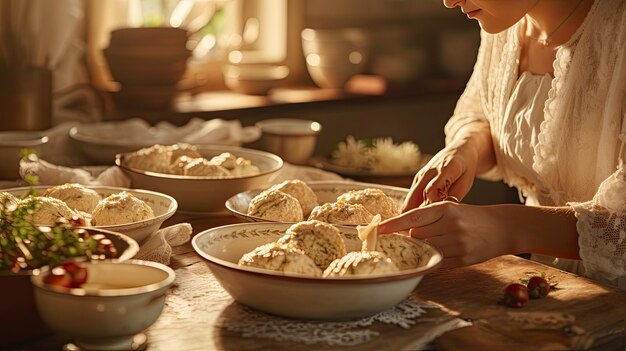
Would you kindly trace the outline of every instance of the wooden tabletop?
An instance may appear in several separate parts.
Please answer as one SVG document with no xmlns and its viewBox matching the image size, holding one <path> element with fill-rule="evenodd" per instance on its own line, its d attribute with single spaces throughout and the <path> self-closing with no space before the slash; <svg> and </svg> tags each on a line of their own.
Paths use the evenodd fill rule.
<svg viewBox="0 0 626 351">
<path fill-rule="evenodd" d="M 473 326 L 458 329 L 445 333 L 434 341 L 435 348 L 443 350 L 496 350 L 511 349 L 518 350 L 589 349 L 622 351 L 626 349 L 626 292 L 565 272 L 514 256 L 502 256 L 481 264 L 463 268 L 437 271 L 425 277 L 414 293 L 418 298 L 441 305 L 443 310 L 473 322 Z M 206 301 L 183 289 L 191 278 L 200 279 L 212 277 L 209 268 L 193 250 L 189 244 L 174 248 L 170 266 L 177 272 L 177 287 L 171 290 L 165 310 L 158 321 L 146 331 L 149 350 L 318 350 L 321 345 L 308 345 L 257 338 L 243 338 L 241 334 L 216 327 L 216 322 L 239 304 L 228 298 L 209 309 L 203 305 Z M 532 300 L 524 308 L 514 309 L 499 304 L 505 286 L 529 275 L 544 273 L 558 282 L 557 289 L 544 299 Z M 347 347 L 323 347 L 324 350 L 351 350 L 411 349 L 421 334 L 420 326 L 405 329 L 391 325 L 375 326 L 380 335 L 368 343 Z M 164 225 L 185 222 L 191 223 L 196 233 L 208 228 L 238 222 L 233 216 L 194 216 L 177 214 Z M 66 340 L 60 336 L 52 336 L 42 340 L 36 340 L 21 346 L 17 350 L 42 350 L 59 349 Z M 183 312 L 170 308 L 175 300 L 187 307 Z"/>
</svg>

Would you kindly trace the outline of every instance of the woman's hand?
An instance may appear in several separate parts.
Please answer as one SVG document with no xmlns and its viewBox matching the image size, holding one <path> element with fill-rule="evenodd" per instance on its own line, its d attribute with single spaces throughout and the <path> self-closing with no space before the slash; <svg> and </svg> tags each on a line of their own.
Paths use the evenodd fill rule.
<svg viewBox="0 0 626 351">
<path fill-rule="evenodd" d="M 404 230 L 408 230 L 411 236 L 426 241 L 441 250 L 444 256 L 443 267 L 449 268 L 474 264 L 505 254 L 515 253 L 515 239 L 511 231 L 507 230 L 506 221 L 496 206 L 477 206 L 443 201 L 409 211 L 381 223 L 378 227 L 379 234 L 398 232 Z"/>
<path fill-rule="evenodd" d="M 415 179 L 403 206 L 403 212 L 425 205 L 443 200 L 448 196 L 453 196 L 460 200 L 464 198 L 471 188 L 476 174 L 488 171 L 495 165 L 495 158 L 489 125 L 485 122 L 475 124 L 469 124 L 459 131 L 454 140 L 438 153 L 416 174 Z"/>
<path fill-rule="evenodd" d="M 423 204 L 425 205 L 440 201 L 449 196 L 453 196 L 459 199 L 464 198 L 471 188 L 476 174 L 478 159 L 478 153 L 475 147 L 468 143 L 457 143 L 448 146 L 435 155 L 416 175 L 415 179 L 403 206 L 403 212 L 416 208 Z"/>
</svg>

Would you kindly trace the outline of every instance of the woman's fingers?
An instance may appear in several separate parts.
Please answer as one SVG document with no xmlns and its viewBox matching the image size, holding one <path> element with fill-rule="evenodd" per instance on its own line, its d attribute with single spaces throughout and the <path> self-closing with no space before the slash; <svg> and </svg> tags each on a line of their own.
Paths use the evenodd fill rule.
<svg viewBox="0 0 626 351">
<path fill-rule="evenodd" d="M 469 177 L 462 176 L 455 182 L 449 187 L 447 195 L 456 197 L 457 199 L 461 200 L 468 194 L 471 189 L 472 185 L 473 185 L 474 177 Z"/>
<path fill-rule="evenodd" d="M 423 201 L 422 192 L 423 194 L 423 187 L 420 187 L 418 182 L 418 184 L 410 189 L 408 194 L 402 206 L 401 210 L 403 213 L 412 209 L 419 207 Z"/>
<path fill-rule="evenodd" d="M 425 226 L 437 221 L 443 216 L 443 206 L 428 206 L 430 207 L 417 208 L 404 213 L 399 216 L 388 219 L 378 225 L 378 233 L 382 234 L 387 233 L 392 233 L 417 227 Z"/>
<path fill-rule="evenodd" d="M 423 198 L 431 203 L 440 201 L 449 194 L 449 189 L 463 176 L 463 167 L 457 162 L 447 162 L 439 166 L 438 175 L 432 178 L 432 180 L 425 186 L 424 191 Z"/>
<path fill-rule="evenodd" d="M 437 175 L 437 171 L 434 169 L 429 169 L 423 172 L 420 171 L 416 174 L 415 179 L 402 207 L 402 213 L 418 207 L 424 202 L 423 193 L 425 187 L 431 179 Z"/>
</svg>

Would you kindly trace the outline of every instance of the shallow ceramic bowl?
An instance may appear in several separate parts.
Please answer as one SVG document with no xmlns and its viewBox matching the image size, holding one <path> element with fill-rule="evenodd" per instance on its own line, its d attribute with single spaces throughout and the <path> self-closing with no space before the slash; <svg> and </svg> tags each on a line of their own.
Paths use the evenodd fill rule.
<svg viewBox="0 0 626 351">
<path fill-rule="evenodd" d="M 308 73 L 317 86 L 321 88 L 341 88 L 352 76 L 363 72 L 366 67 L 366 61 L 363 53 L 357 51 L 353 51 L 344 55 L 334 55 L 310 54 L 306 56 L 306 64 Z"/>
<path fill-rule="evenodd" d="M 18 132 L 11 131 L 7 132 L 0 132 L 0 160 L 3 160 L 0 164 L 0 179 L 11 180 L 15 180 L 20 178 L 19 169 L 19 162 L 22 157 L 20 151 L 23 149 L 28 149 L 34 152 L 40 156 L 42 156 L 45 146 L 48 142 L 48 137 L 41 134 L 41 132 Z"/>
<path fill-rule="evenodd" d="M 369 316 L 385 310 L 404 300 L 417 286 L 425 274 L 437 268 L 442 259 L 442 254 L 435 248 L 421 241 L 416 241 L 423 250 L 425 265 L 421 267 L 390 274 L 346 277 L 338 278 L 317 278 L 298 275 L 291 275 L 279 272 L 249 267 L 241 267 L 237 264 L 242 255 L 261 245 L 273 242 L 280 238 L 292 224 L 286 223 L 243 223 L 213 228 L 197 234 L 192 241 L 192 245 L 196 252 L 205 259 L 206 263 L 222 286 L 234 299 L 243 304 L 265 312 L 281 316 L 308 319 L 342 320 Z M 348 251 L 360 250 L 361 244 L 355 228 L 338 227 L 342 233 Z"/>
<path fill-rule="evenodd" d="M 374 188 L 379 189 L 394 200 L 397 208 L 401 208 L 408 193 L 408 189 L 382 185 L 378 184 L 364 183 L 349 181 L 312 181 L 307 183 L 316 195 L 320 204 L 337 202 L 335 201 L 339 196 L 352 190 L 360 190 L 370 188 Z M 275 222 L 275 221 L 246 214 L 251 200 L 265 189 L 255 189 L 237 194 L 227 200 L 225 206 L 232 214 L 241 219 L 251 222 Z"/>
<path fill-rule="evenodd" d="M 28 270 L 17 273 L 7 272 L 0 272 L 0 300 L 5 302 L 0 304 L 0 315 L 12 323 L 5 323 L 0 333 L 0 349 L 8 345 L 43 335 L 50 332 L 41 319 L 37 311 L 30 279 L 34 272 L 33 270 Z M 136 241 L 125 235 L 118 233 L 93 228 L 89 228 L 89 232 L 102 234 L 112 241 L 120 256 L 112 261 L 121 262 L 131 259 L 137 254 L 139 247 Z"/>
<path fill-rule="evenodd" d="M 321 124 L 315 121 L 292 118 L 277 118 L 258 121 L 255 126 L 260 129 L 262 133 L 261 142 L 265 150 L 276 154 L 288 162 L 296 164 L 306 164 L 314 152 L 315 147 L 318 135 L 322 128 Z"/>
<path fill-rule="evenodd" d="M 265 95 L 280 81 L 286 78 L 289 74 L 289 69 L 287 66 L 273 65 L 226 65 L 223 69 L 224 82 L 229 89 L 246 94 L 257 95 Z"/>
<path fill-rule="evenodd" d="M 304 28 L 301 33 L 302 44 L 305 56 L 311 53 L 330 53 L 343 52 L 347 50 L 363 50 L 368 48 L 371 44 L 370 34 L 365 30 L 361 28 L 345 28 L 323 29 Z"/>
<path fill-rule="evenodd" d="M 117 154 L 116 163 L 131 179 L 133 186 L 137 188 L 147 189 L 167 193 L 178 200 L 179 210 L 186 212 L 222 214 L 227 212 L 224 207 L 225 201 L 233 195 L 243 191 L 258 188 L 268 183 L 272 176 L 282 168 L 283 162 L 281 158 L 268 152 L 230 146 L 216 145 L 198 145 L 197 147 L 202 156 L 209 159 L 224 152 L 229 152 L 236 156 L 245 158 L 249 160 L 260 169 L 260 173 L 255 175 L 224 178 L 216 178 L 201 176 L 186 176 L 157 173 L 137 169 L 126 166 L 125 161 L 128 154 Z"/>
<path fill-rule="evenodd" d="M 389 172 L 379 172 L 354 168 L 341 166 L 335 164 L 325 157 L 314 157 L 309 162 L 312 166 L 341 175 L 348 178 L 363 182 L 382 184 L 399 187 L 404 187 L 409 188 L 412 184 L 417 171 Z M 431 159 L 433 155 L 423 154 L 420 164 L 417 168 L 418 170 L 426 165 Z"/>
<path fill-rule="evenodd" d="M 31 281 L 34 286 L 34 294 L 37 308 L 44 322 L 57 332 L 71 336 L 78 348 L 92 350 L 131 350 L 134 336 L 154 323 L 160 315 L 164 306 L 167 289 L 171 286 L 175 278 L 175 273 L 171 268 L 155 262 L 135 260 L 116 263 L 104 261 L 81 263 L 82 266 L 87 268 L 88 275 L 87 282 L 80 288 L 66 288 L 48 285 L 42 281 L 47 272 L 47 268 L 43 268 L 40 273 L 32 276 Z"/>
<path fill-rule="evenodd" d="M 115 154 L 127 152 L 150 146 L 158 142 L 156 138 L 151 138 L 148 132 L 142 133 L 144 137 L 141 141 L 128 132 L 137 132 L 136 128 L 119 128 L 122 126 L 115 124 L 98 124 L 96 125 L 83 125 L 71 128 L 69 132 L 69 137 L 79 151 L 88 159 L 89 163 L 96 165 L 111 165 L 115 163 Z"/>
<path fill-rule="evenodd" d="M 155 217 L 141 221 L 125 224 L 101 226 L 93 226 L 96 228 L 118 232 L 127 235 L 133 239 L 140 243 L 153 233 L 159 229 L 163 222 L 169 218 L 176 212 L 178 204 L 174 198 L 165 194 L 152 191 L 134 189 L 130 189 L 118 187 L 92 186 L 87 185 L 86 188 L 92 189 L 101 195 L 103 199 L 110 195 L 125 191 L 146 202 L 153 210 Z M 52 186 L 33 186 L 29 187 L 25 187 L 5 189 L 1 189 L 0 191 L 8 192 L 18 197 L 25 196 L 30 189 L 34 189 L 40 194 Z"/>
</svg>

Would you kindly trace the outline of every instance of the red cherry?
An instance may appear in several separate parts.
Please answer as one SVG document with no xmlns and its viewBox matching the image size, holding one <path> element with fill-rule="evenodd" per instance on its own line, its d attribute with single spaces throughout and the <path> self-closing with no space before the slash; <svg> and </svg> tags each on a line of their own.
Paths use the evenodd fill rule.
<svg viewBox="0 0 626 351">
<path fill-rule="evenodd" d="M 515 283 L 507 286 L 504 291 L 504 297 L 503 302 L 506 306 L 518 308 L 525 306 L 527 304 L 529 297 L 527 287 L 524 285 Z"/>
<path fill-rule="evenodd" d="M 82 284 L 86 283 L 88 275 L 87 273 L 87 269 L 83 268 L 82 269 L 78 271 L 72 275 L 72 283 L 73 287 L 77 288 L 81 286 Z"/>
<path fill-rule="evenodd" d="M 61 267 L 71 274 L 83 268 L 76 263 L 77 262 L 71 261 L 67 261 L 63 263 L 62 262 Z"/>
<path fill-rule="evenodd" d="M 71 278 L 71 287 L 75 288 L 79 287 L 86 282 L 88 274 L 87 273 L 87 269 L 83 267 L 72 261 L 63 262 L 62 266 Z"/>
<path fill-rule="evenodd" d="M 546 279 L 542 277 L 538 276 L 534 276 L 529 279 L 527 286 L 528 290 L 529 297 L 534 299 L 538 298 L 542 298 L 548 295 L 550 290 L 550 285 Z"/>
<path fill-rule="evenodd" d="M 65 269 L 61 267 L 55 267 L 44 277 L 43 281 L 47 284 L 61 287 L 70 288 L 72 287 L 72 280 L 71 276 L 67 273 Z"/>
</svg>

